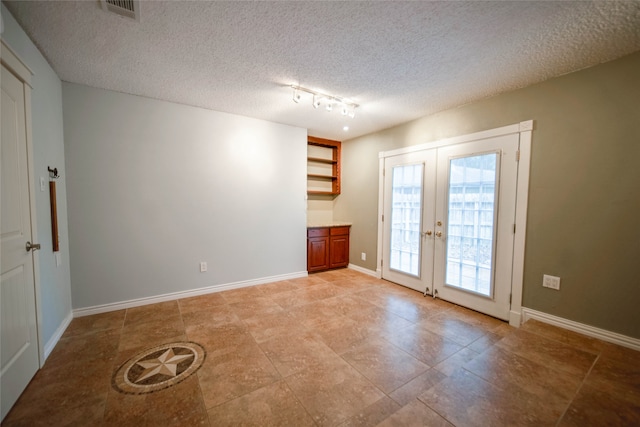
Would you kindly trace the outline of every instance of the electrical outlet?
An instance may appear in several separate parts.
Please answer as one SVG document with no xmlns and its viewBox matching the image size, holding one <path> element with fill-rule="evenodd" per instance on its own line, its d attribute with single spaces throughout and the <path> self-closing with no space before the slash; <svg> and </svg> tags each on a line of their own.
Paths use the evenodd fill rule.
<svg viewBox="0 0 640 427">
<path fill-rule="evenodd" d="M 366 254 L 367 253 L 363 252 L 361 254 L 361 259 L 362 261 L 366 261 Z"/>
<path fill-rule="evenodd" d="M 200 262 L 200 272 L 206 272 L 207 270 L 207 262 Z"/>
<path fill-rule="evenodd" d="M 543 275 L 543 287 L 552 288 L 550 289 L 559 290 L 560 288 L 560 277 L 553 276 L 547 275 Z"/>
</svg>

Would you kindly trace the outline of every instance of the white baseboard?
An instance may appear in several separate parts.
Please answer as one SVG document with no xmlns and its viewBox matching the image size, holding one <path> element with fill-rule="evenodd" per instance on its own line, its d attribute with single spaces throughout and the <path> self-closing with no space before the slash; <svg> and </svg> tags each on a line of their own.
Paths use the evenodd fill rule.
<svg viewBox="0 0 640 427">
<path fill-rule="evenodd" d="M 40 361 L 40 367 L 42 367 L 69 325 L 73 318 L 74 317 L 73 312 L 69 312 L 66 317 L 56 330 L 51 338 L 47 342 L 44 347 L 43 360 Z"/>
<path fill-rule="evenodd" d="M 217 285 L 190 290 L 171 293 L 156 296 L 140 298 L 131 300 L 76 309 L 73 310 L 73 317 L 79 317 L 102 313 L 140 306 L 179 299 L 197 296 L 229 290 L 253 286 L 286 280 L 307 277 L 308 273 L 305 271 L 281 275 Z"/>
<path fill-rule="evenodd" d="M 523 323 L 530 319 L 534 319 L 546 323 L 566 329 L 608 342 L 640 351 L 640 339 L 627 336 L 570 320 L 531 309 L 522 307 Z"/>
<path fill-rule="evenodd" d="M 367 269 L 350 263 L 348 266 L 348 268 L 359 272 L 373 277 L 380 278 L 377 272 L 372 270 Z"/>
</svg>

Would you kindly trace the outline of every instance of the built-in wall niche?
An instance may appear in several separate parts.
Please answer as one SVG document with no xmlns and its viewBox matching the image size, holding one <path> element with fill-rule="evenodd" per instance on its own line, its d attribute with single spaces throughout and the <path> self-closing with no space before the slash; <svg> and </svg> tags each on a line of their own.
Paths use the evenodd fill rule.
<svg viewBox="0 0 640 427">
<path fill-rule="evenodd" d="M 336 195 L 340 194 L 340 170 L 341 148 L 341 142 L 309 136 L 308 141 L 307 164 L 307 191 L 309 195 Z"/>
</svg>

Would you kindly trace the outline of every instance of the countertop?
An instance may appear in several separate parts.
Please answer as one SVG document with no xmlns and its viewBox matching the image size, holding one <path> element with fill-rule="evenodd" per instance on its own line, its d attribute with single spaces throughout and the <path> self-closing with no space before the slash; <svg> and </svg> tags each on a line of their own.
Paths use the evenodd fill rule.
<svg viewBox="0 0 640 427">
<path fill-rule="evenodd" d="M 307 224 L 307 228 L 317 228 L 332 227 L 336 227 L 351 226 L 352 224 L 353 223 L 345 222 L 324 222 L 322 223 L 313 223 Z"/>
</svg>

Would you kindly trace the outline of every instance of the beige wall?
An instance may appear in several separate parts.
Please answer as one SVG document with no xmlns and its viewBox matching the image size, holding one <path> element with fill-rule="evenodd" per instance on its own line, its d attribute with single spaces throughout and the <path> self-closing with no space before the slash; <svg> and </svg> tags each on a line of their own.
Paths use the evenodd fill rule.
<svg viewBox="0 0 640 427">
<path fill-rule="evenodd" d="M 534 120 L 526 249 L 523 306 L 640 339 L 640 168 L 640 51 L 624 58 L 481 101 L 449 110 L 390 129 L 344 142 L 342 195 L 334 202 L 334 220 L 352 222 L 351 262 L 374 271 L 376 267 L 378 172 L 378 152 L 494 128 L 530 119 Z M 541 287 L 543 273 L 560 276 L 562 280 L 560 292 Z M 360 252 L 367 252 L 367 261 L 360 261 Z"/>
<path fill-rule="evenodd" d="M 307 199 L 307 225 L 324 224 L 328 224 L 333 222 L 333 209 L 334 199 L 340 196 L 309 195 Z"/>
</svg>

